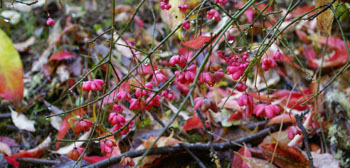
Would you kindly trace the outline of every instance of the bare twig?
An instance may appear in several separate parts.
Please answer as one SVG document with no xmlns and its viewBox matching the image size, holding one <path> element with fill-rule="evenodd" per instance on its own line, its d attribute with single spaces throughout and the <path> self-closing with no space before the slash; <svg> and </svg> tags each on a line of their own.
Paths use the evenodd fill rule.
<svg viewBox="0 0 350 168">
<path fill-rule="evenodd" d="M 30 158 L 26 158 L 20 157 L 16 159 L 16 161 L 24 163 L 36 164 L 47 165 L 53 165 L 58 164 L 61 162 L 57 160 L 48 160 L 44 159 Z"/>
<path fill-rule="evenodd" d="M 246 137 L 240 138 L 240 139 L 227 142 L 219 143 L 214 143 L 213 145 L 214 149 L 219 151 L 223 151 L 231 149 L 238 150 L 239 146 L 235 144 L 239 143 L 239 144 L 252 142 L 261 139 L 270 133 L 275 131 L 279 128 L 278 127 L 277 125 L 273 125 L 255 134 L 250 135 Z M 148 155 L 156 155 L 163 154 L 167 155 L 186 151 L 186 150 L 183 146 L 187 147 L 190 150 L 194 152 L 208 152 L 210 149 L 210 144 L 206 143 L 207 144 L 181 144 L 183 145 L 178 144 L 171 146 L 170 146 L 155 148 L 150 149 Z M 123 153 L 117 156 L 113 157 L 110 158 L 97 163 L 86 166 L 86 168 L 92 168 L 107 167 L 114 164 L 119 163 L 122 157 L 137 157 L 141 156 L 145 153 L 147 149 L 142 149 L 144 150 L 137 150 Z"/>
<path fill-rule="evenodd" d="M 9 118 L 11 117 L 11 113 L 3 113 L 5 114 L 0 114 L 0 119 L 4 119 Z"/>
<path fill-rule="evenodd" d="M 295 115 L 296 120 L 299 128 L 301 129 L 302 133 L 303 140 L 305 147 L 306 151 L 310 164 L 310 168 L 311 168 L 315 167 L 313 165 L 313 159 L 311 153 L 310 147 L 307 139 L 307 135 L 306 130 L 303 125 L 302 123 L 303 121 L 304 116 L 309 112 L 307 111 L 304 113 L 299 115 Z"/>
<path fill-rule="evenodd" d="M 206 168 L 206 167 L 202 161 L 192 152 L 191 151 L 191 150 L 187 148 L 184 144 L 178 144 L 185 149 L 193 158 L 194 160 L 195 158 L 195 160 L 201 168 Z"/>
</svg>

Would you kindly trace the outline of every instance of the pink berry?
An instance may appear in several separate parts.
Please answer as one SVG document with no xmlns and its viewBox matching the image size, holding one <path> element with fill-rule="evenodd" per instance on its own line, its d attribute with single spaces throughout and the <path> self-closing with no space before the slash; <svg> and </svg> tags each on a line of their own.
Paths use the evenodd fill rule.
<svg viewBox="0 0 350 168">
<path fill-rule="evenodd" d="M 113 107 L 113 111 L 117 112 L 118 113 L 122 113 L 123 112 L 123 108 L 119 105 L 118 104 L 114 104 Z"/>
<path fill-rule="evenodd" d="M 165 97 L 165 99 L 168 95 L 168 92 L 167 91 L 163 91 L 161 94 L 161 96 Z"/>
<path fill-rule="evenodd" d="M 186 4 L 179 4 L 178 7 L 180 10 L 180 11 L 185 12 L 188 10 L 188 5 Z"/>
<path fill-rule="evenodd" d="M 281 60 L 282 59 L 282 55 L 280 51 L 278 49 L 274 54 L 272 58 L 275 60 Z"/>
<path fill-rule="evenodd" d="M 246 86 L 244 84 L 240 83 L 239 83 L 236 88 L 238 91 L 243 92 L 246 90 Z"/>
<path fill-rule="evenodd" d="M 91 81 L 85 81 L 87 82 L 83 82 L 82 87 L 83 90 L 89 92 L 91 89 Z"/>
<path fill-rule="evenodd" d="M 129 106 L 130 111 L 131 110 L 135 110 L 140 109 L 140 100 L 132 98 L 133 99 L 129 100 L 130 105 Z"/>
<path fill-rule="evenodd" d="M 219 12 L 214 9 L 211 9 L 211 10 L 207 12 L 207 18 L 209 19 L 213 19 L 214 18 L 218 23 L 221 19 L 221 17 Z"/>
<path fill-rule="evenodd" d="M 188 21 L 183 21 L 182 23 L 182 27 L 186 30 L 190 29 L 190 22 Z"/>
<path fill-rule="evenodd" d="M 153 82 L 150 82 L 146 83 L 145 87 L 148 89 L 153 89 Z"/>
<path fill-rule="evenodd" d="M 46 23 L 48 26 L 52 26 L 55 25 L 55 21 L 50 17 L 49 17 L 46 22 Z"/>
<path fill-rule="evenodd" d="M 116 96 L 118 98 L 116 99 L 123 100 L 129 100 L 131 97 L 129 93 L 123 90 L 121 91 L 119 91 Z"/>
<path fill-rule="evenodd" d="M 219 3 L 221 5 L 226 5 L 227 4 L 227 0 L 215 0 L 215 2 Z"/>
<path fill-rule="evenodd" d="M 135 95 L 137 98 L 141 98 L 142 96 L 142 90 L 139 88 L 138 87 L 135 91 Z"/>
</svg>

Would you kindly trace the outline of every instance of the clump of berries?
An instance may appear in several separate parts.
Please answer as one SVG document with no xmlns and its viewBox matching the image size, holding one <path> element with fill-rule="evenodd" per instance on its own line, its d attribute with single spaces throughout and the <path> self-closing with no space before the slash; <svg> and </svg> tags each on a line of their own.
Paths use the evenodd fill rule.
<svg viewBox="0 0 350 168">
<path fill-rule="evenodd" d="M 214 100 L 209 98 L 208 98 L 199 97 L 194 100 L 194 108 L 195 110 L 200 109 L 202 113 L 203 112 L 207 112 L 209 109 L 216 113 L 217 112 L 219 111 L 217 106 Z"/>
<path fill-rule="evenodd" d="M 162 10 L 169 10 L 171 7 L 170 3 L 169 5 L 169 0 L 163 0 L 160 2 L 160 6 Z"/>
<path fill-rule="evenodd" d="M 225 57 L 224 53 L 222 51 L 218 51 L 218 55 L 223 59 L 229 64 L 226 69 L 229 75 L 230 74 L 231 74 L 233 79 L 236 80 L 238 80 L 244 73 L 249 64 L 248 57 L 248 53 L 246 52 L 243 53 L 242 57 L 237 56 L 239 55 L 232 54 L 228 57 Z"/>
<path fill-rule="evenodd" d="M 227 4 L 227 0 L 215 0 L 215 2 L 221 5 L 226 5 Z"/>
<path fill-rule="evenodd" d="M 268 71 L 268 70 L 273 68 L 277 66 L 277 65 L 276 61 L 281 60 L 282 56 L 283 55 L 279 52 L 281 51 L 276 51 L 272 57 L 273 58 L 264 58 L 262 61 L 262 66 L 261 66 L 264 71 Z"/>
<path fill-rule="evenodd" d="M 179 4 L 178 7 L 181 12 L 186 12 L 188 9 L 189 8 L 187 4 Z"/>
<path fill-rule="evenodd" d="M 178 65 L 182 68 L 184 68 L 186 66 L 187 62 L 187 58 L 184 56 L 180 55 L 176 55 L 172 57 L 171 57 L 169 61 L 169 65 L 172 66 Z"/>
<path fill-rule="evenodd" d="M 190 29 L 190 22 L 188 21 L 183 21 L 182 23 L 182 27 L 186 30 Z"/>
<path fill-rule="evenodd" d="M 252 115 L 254 108 L 254 101 L 252 96 L 248 94 L 244 94 L 240 96 L 238 100 L 238 104 L 242 107 L 245 107 L 245 115 L 248 119 Z"/>
<path fill-rule="evenodd" d="M 214 9 L 212 9 L 208 11 L 207 14 L 207 18 L 211 20 L 211 19 L 215 19 L 218 23 L 221 19 L 221 17 L 219 12 Z"/>
<path fill-rule="evenodd" d="M 94 79 L 96 80 L 88 81 L 83 82 L 82 87 L 83 90 L 89 92 L 90 90 L 95 91 L 97 91 L 102 90 L 102 86 L 104 83 L 104 81 L 100 79 Z"/>
<path fill-rule="evenodd" d="M 165 99 L 169 101 L 174 100 L 176 99 L 175 95 L 172 93 L 167 91 L 163 91 L 161 94 L 161 96 L 165 98 Z"/>
<path fill-rule="evenodd" d="M 91 127 L 94 124 L 89 120 L 85 119 L 82 119 L 75 121 L 73 125 L 73 130 L 76 135 L 79 135 L 81 131 L 89 131 Z"/>
<path fill-rule="evenodd" d="M 153 78 L 153 81 L 157 84 L 155 85 L 159 85 L 160 82 L 165 82 L 167 80 L 167 76 L 160 70 L 156 70 L 154 74 L 152 80 Z"/>
<path fill-rule="evenodd" d="M 246 85 L 242 84 L 244 83 L 240 83 L 236 86 L 236 90 L 241 91 L 239 92 L 244 92 L 246 89 L 247 88 Z"/>
<path fill-rule="evenodd" d="M 122 128 L 125 124 L 129 122 L 129 120 L 125 119 L 125 117 L 121 114 L 123 110 L 121 106 L 115 104 L 113 107 L 113 109 L 115 112 L 109 114 L 108 120 L 113 126 L 112 131 L 115 132 Z M 119 133 L 122 135 L 126 135 L 133 126 L 134 121 L 131 121 L 129 125 Z"/>
<path fill-rule="evenodd" d="M 265 116 L 271 119 L 272 118 L 276 115 L 279 114 L 280 110 L 279 106 L 275 105 L 260 104 L 258 105 L 254 108 L 254 114 L 257 116 Z"/>
<path fill-rule="evenodd" d="M 217 64 L 214 63 L 210 65 L 209 70 L 209 71 L 201 73 L 199 77 L 199 83 L 206 83 L 210 86 L 212 86 L 216 83 L 220 81 L 224 76 L 224 72 L 222 68 Z"/>
<path fill-rule="evenodd" d="M 105 140 L 100 140 L 100 145 L 101 153 L 109 157 L 112 155 L 113 151 L 116 152 L 118 151 L 116 142 L 114 140 L 108 139 L 103 139 Z"/>
<path fill-rule="evenodd" d="M 196 69 L 197 69 L 196 65 L 192 65 L 190 66 L 185 70 L 181 73 L 181 71 L 179 70 L 175 71 L 175 75 L 177 76 L 176 80 L 181 83 L 184 84 L 189 84 L 193 82 L 195 78 L 196 74 Z"/>
<path fill-rule="evenodd" d="M 135 164 L 132 158 L 128 157 L 122 157 L 121 161 L 119 162 L 122 163 L 123 167 L 127 167 L 127 166 L 131 167 L 135 166 Z"/>
<path fill-rule="evenodd" d="M 78 159 L 83 152 L 85 150 L 81 147 L 75 147 L 74 149 L 67 154 L 67 157 L 75 161 L 78 160 Z"/>
</svg>

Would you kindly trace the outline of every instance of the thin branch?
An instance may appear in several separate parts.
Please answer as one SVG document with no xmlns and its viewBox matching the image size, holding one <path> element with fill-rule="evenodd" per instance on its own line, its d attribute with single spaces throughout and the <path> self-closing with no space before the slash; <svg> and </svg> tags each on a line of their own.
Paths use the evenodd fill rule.
<svg viewBox="0 0 350 168">
<path fill-rule="evenodd" d="M 260 140 L 264 137 L 268 135 L 268 134 L 277 130 L 278 129 L 278 125 L 273 125 L 255 134 L 250 135 L 246 137 L 240 138 L 240 139 L 227 142 L 219 143 L 214 143 L 213 146 L 215 150 L 221 151 L 225 151 L 231 149 L 237 150 L 241 147 L 235 144 L 249 143 L 252 142 L 256 140 Z M 210 144 L 206 143 L 207 144 L 181 144 L 183 145 L 178 144 L 171 146 L 170 146 L 155 148 L 150 149 L 148 155 L 159 155 L 161 154 L 168 155 L 180 152 L 185 152 L 186 150 L 183 146 L 187 147 L 190 150 L 196 152 L 206 152 L 210 151 Z M 120 162 L 121 158 L 124 157 L 131 157 L 133 158 L 138 157 L 142 155 L 146 152 L 147 148 L 142 150 L 137 150 L 123 153 L 117 156 L 113 157 L 110 158 L 97 163 L 86 166 L 85 168 L 94 168 L 107 167 Z"/>
<path fill-rule="evenodd" d="M 205 164 L 189 149 L 183 144 L 178 144 L 185 149 L 193 158 L 194 160 L 195 158 L 195 160 L 201 168 L 206 168 Z"/>
<path fill-rule="evenodd" d="M 48 160 L 44 159 L 28 158 L 18 157 L 16 160 L 16 161 L 24 163 L 36 164 L 47 165 L 55 165 L 61 163 L 60 161 L 56 160 Z"/>
<path fill-rule="evenodd" d="M 0 114 L 0 119 L 4 119 L 9 118 L 11 117 L 11 113 L 3 113 L 5 114 Z"/>
<path fill-rule="evenodd" d="M 308 111 L 304 113 L 299 115 L 295 115 L 296 120 L 299 128 L 301 129 L 302 133 L 303 140 L 305 147 L 307 155 L 309 160 L 310 166 L 310 168 L 313 168 L 314 167 L 313 162 L 313 156 L 312 158 L 310 147 L 308 142 L 306 130 L 303 125 L 303 123 L 302 125 L 303 119 L 305 115 L 305 113 L 306 115 Z"/>
</svg>

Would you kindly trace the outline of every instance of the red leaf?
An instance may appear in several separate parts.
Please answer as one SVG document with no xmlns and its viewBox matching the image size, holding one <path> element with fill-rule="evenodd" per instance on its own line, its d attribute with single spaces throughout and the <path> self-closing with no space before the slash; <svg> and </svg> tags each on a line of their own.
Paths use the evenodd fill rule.
<svg viewBox="0 0 350 168">
<path fill-rule="evenodd" d="M 189 119 L 188 119 L 184 125 L 183 130 L 184 131 L 186 131 L 199 128 L 203 128 L 203 125 L 199 117 L 193 117 Z"/>
<path fill-rule="evenodd" d="M 243 117 L 242 113 L 238 111 L 239 112 L 235 112 L 231 114 L 227 120 L 227 121 L 231 121 L 241 119 Z"/>
<path fill-rule="evenodd" d="M 48 137 L 36 147 L 32 149 L 28 150 L 24 150 L 10 156 L 4 156 L 8 163 L 15 167 L 21 166 L 20 165 L 20 163 L 15 160 L 19 157 L 36 158 L 38 158 L 43 154 L 44 150 L 48 148 L 51 143 L 51 139 L 52 138 Z"/>
<path fill-rule="evenodd" d="M 280 142 L 279 142 L 277 147 L 276 150 L 275 156 L 273 160 L 274 163 L 280 167 L 287 168 L 293 168 L 308 167 L 309 162 L 305 157 L 297 148 L 289 146 Z M 263 150 L 263 155 L 269 159 L 271 159 L 272 155 L 273 155 L 276 144 L 272 143 L 273 144 L 265 144 L 261 146 L 264 151 Z"/>
<path fill-rule="evenodd" d="M 296 30 L 296 33 L 300 40 L 306 43 L 310 42 L 311 41 L 307 39 L 307 35 L 304 31 L 298 30 Z"/>
<path fill-rule="evenodd" d="M 55 52 L 53 55 L 52 54 L 49 60 L 50 61 L 59 61 L 73 59 L 77 57 L 71 53 L 71 52 L 63 50 Z"/>
<path fill-rule="evenodd" d="M 341 38 L 337 37 L 329 37 L 328 40 L 328 44 L 327 42 L 327 38 L 323 37 L 321 40 L 321 44 L 324 45 L 327 43 L 327 47 L 332 50 L 335 51 L 334 53 L 329 59 L 325 60 L 323 64 L 322 65 L 324 68 L 329 67 L 335 67 L 344 65 L 348 62 L 349 58 L 346 49 L 346 47 L 345 43 Z M 312 61 L 313 64 L 315 64 L 314 67 L 318 67 L 321 66 L 322 60 L 321 58 L 317 59 L 309 59 L 307 56 L 308 61 Z M 350 47 L 350 45 L 348 42 L 348 47 Z"/>
<path fill-rule="evenodd" d="M 36 152 L 29 152 L 25 150 L 23 151 L 22 151 L 13 155 L 9 156 L 4 156 L 8 163 L 15 167 L 17 167 L 21 164 L 15 160 L 19 157 L 35 158 L 39 158 L 42 155 L 43 151 L 44 150 L 40 150 Z"/>
<path fill-rule="evenodd" d="M 84 114 L 85 112 L 85 110 L 81 109 L 79 110 L 78 110 L 72 113 L 67 115 L 62 122 L 62 123 L 59 130 L 57 135 L 57 139 L 63 139 L 65 135 L 66 135 L 70 128 L 69 119 L 75 115 L 79 115 L 80 116 Z M 58 141 L 56 143 L 56 149 L 58 149 L 60 145 L 60 143 L 62 142 Z M 74 122 L 76 120 L 70 120 L 70 122 Z"/>
<path fill-rule="evenodd" d="M 199 49 L 206 43 L 210 41 L 211 37 L 207 36 L 200 36 L 196 38 L 196 39 L 184 42 L 181 42 L 181 44 L 187 47 L 194 49 Z"/>
<path fill-rule="evenodd" d="M 313 6 L 302 6 L 304 7 L 297 8 L 291 12 L 292 16 L 294 17 L 298 17 L 298 16 L 310 11 L 316 7 Z M 307 15 L 311 15 L 315 13 L 317 11 L 314 11 L 310 13 Z"/>
<path fill-rule="evenodd" d="M 293 91 L 293 92 L 289 90 L 279 90 L 275 92 L 274 92 L 273 96 L 278 99 L 282 100 L 282 104 L 284 104 L 284 105 L 288 102 L 287 106 L 288 108 L 292 108 L 296 110 L 302 111 L 307 109 L 307 107 L 306 105 L 302 105 L 303 102 L 309 98 L 311 93 L 311 89 L 306 89 L 301 92 L 299 91 Z"/>
<path fill-rule="evenodd" d="M 244 146 L 237 152 L 240 154 L 235 154 L 234 157 L 232 164 L 232 168 L 249 168 L 249 167 L 245 161 L 243 160 L 241 156 L 244 156 L 250 158 L 248 157 L 252 157 L 251 153 L 247 147 L 245 146 Z"/>
<path fill-rule="evenodd" d="M 313 62 L 316 58 L 316 54 L 314 48 L 306 46 L 303 48 L 304 52 L 303 51 L 305 58 L 309 61 L 307 61 L 310 67 L 314 68 L 318 68 L 318 65 L 317 64 Z"/>
</svg>

